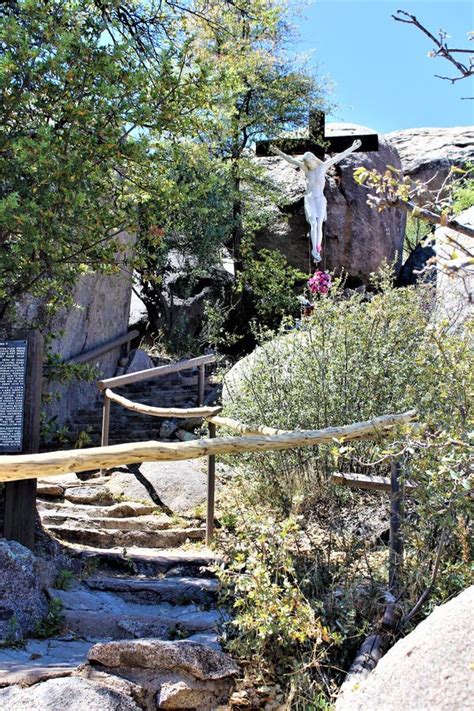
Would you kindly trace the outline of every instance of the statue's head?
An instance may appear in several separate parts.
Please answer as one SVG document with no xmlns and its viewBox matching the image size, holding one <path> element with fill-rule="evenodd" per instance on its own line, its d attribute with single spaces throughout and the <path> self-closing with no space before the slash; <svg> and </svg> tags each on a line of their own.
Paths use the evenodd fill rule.
<svg viewBox="0 0 474 711">
<path fill-rule="evenodd" d="M 306 167 L 310 170 L 315 168 L 323 163 L 323 161 L 318 158 L 311 152 L 305 152 L 303 156 L 303 162 Z"/>
</svg>

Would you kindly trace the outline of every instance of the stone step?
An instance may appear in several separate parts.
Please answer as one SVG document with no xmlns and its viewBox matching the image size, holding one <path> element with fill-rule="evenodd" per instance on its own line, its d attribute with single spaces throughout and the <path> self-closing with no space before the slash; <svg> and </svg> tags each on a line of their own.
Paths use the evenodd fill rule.
<svg viewBox="0 0 474 711">
<path fill-rule="evenodd" d="M 60 637 L 56 637 L 45 640 L 27 639 L 23 648 L 0 648 L 0 688 L 16 685 L 23 687 L 30 687 L 40 682 L 70 675 L 87 661 L 88 652 L 95 644 L 110 641 L 109 639 L 99 638 L 87 640 L 77 640 L 71 634 Z M 201 644 L 217 651 L 221 651 L 217 632 L 211 629 L 201 631 L 190 635 L 187 640 Z M 22 708 L 33 711 L 37 708 L 28 704 Z"/>
<path fill-rule="evenodd" d="M 111 530 L 130 531 L 139 531 L 149 533 L 172 529 L 176 524 L 176 520 L 164 514 L 129 517 L 96 517 L 75 515 L 75 512 L 55 514 L 40 512 L 41 519 L 44 526 L 48 528 L 55 527 L 65 527 L 77 530 L 85 530 L 83 529 L 98 531 Z"/>
<path fill-rule="evenodd" d="M 175 605 L 184 604 L 191 602 L 203 604 L 213 603 L 220 583 L 215 579 L 199 578 L 179 576 L 152 578 L 141 576 L 134 577 L 128 576 L 107 576 L 101 575 L 88 577 L 84 582 L 90 589 L 117 593 L 126 601 L 138 600 L 150 603 L 168 602 Z"/>
<path fill-rule="evenodd" d="M 26 641 L 25 647 L 21 649 L 7 648 L 0 649 L 0 688 L 18 683 L 23 686 L 29 686 L 43 680 L 69 675 L 73 669 L 86 661 L 88 652 L 92 645 L 93 641 L 76 640 L 70 635 L 64 637 L 39 640 L 34 639 Z"/>
<path fill-rule="evenodd" d="M 63 545 L 69 555 L 78 561 L 82 567 L 89 568 L 93 567 L 95 571 L 120 572 L 125 572 L 129 574 L 132 569 L 136 575 L 156 576 L 161 575 L 168 577 L 180 576 L 199 577 L 211 577 L 209 566 L 221 563 L 221 558 L 208 548 L 202 545 L 193 546 L 177 549 L 164 549 L 146 548 L 131 546 L 124 555 L 123 549 L 118 546 L 106 549 L 90 545 L 79 545 L 69 542 Z"/>
<path fill-rule="evenodd" d="M 121 596 L 114 593 L 87 589 L 86 586 L 70 591 L 48 589 L 50 597 L 61 601 L 65 625 L 68 631 L 83 639 L 97 638 L 98 629 L 102 638 L 123 639 L 144 638 L 173 639 L 186 637 L 197 632 L 215 630 L 223 619 L 222 613 L 215 609 L 203 609 L 195 604 L 172 605 L 167 602 L 152 604 L 125 601 Z"/>
<path fill-rule="evenodd" d="M 48 500 L 38 499 L 37 504 L 38 512 L 42 517 L 47 515 L 69 517 L 69 516 L 86 517 L 95 519 L 114 518 L 112 519 L 140 517 L 154 514 L 158 508 L 154 505 L 150 505 L 133 501 L 125 501 L 113 504 L 105 507 L 83 504 L 74 504 L 66 500 L 51 500 L 50 496 Z"/>
<path fill-rule="evenodd" d="M 132 547 L 155 548 L 169 548 L 178 547 L 189 541 L 203 540 L 205 536 L 205 528 L 180 528 L 164 530 L 150 531 L 135 530 L 131 531 L 125 531 L 118 529 L 96 529 L 84 526 L 80 527 L 65 525 L 53 525 L 48 527 L 48 531 L 56 537 L 62 540 L 90 546 L 96 546 L 104 549 L 117 547 L 126 548 Z"/>
</svg>

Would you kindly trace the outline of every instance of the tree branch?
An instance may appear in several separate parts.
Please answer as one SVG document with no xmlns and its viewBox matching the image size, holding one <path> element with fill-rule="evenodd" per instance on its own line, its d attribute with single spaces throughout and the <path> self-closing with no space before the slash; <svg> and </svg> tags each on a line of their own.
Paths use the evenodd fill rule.
<svg viewBox="0 0 474 711">
<path fill-rule="evenodd" d="M 424 208 L 421 208 L 411 201 L 405 201 L 400 198 L 389 199 L 371 195 L 370 198 L 371 203 L 380 209 L 391 208 L 401 208 L 418 218 L 430 223 L 446 227 L 472 238 L 474 238 L 474 228 L 462 224 L 454 218 L 448 218 L 444 221 L 443 216 Z M 468 256 L 472 256 L 472 252 L 455 240 L 455 238 L 449 237 L 449 240 L 464 253 Z"/>
<path fill-rule="evenodd" d="M 401 10 L 397 10 L 396 14 L 391 17 L 396 21 L 413 25 L 428 37 L 434 43 L 435 49 L 429 54 L 434 57 L 443 57 L 455 66 L 461 76 L 455 78 L 436 75 L 439 78 L 454 82 L 474 75 L 474 68 L 471 63 L 469 67 L 459 61 L 454 55 L 455 53 L 472 54 L 469 49 L 448 48 L 444 40 L 448 36 L 441 29 L 439 39 L 434 36 L 415 16 Z"/>
</svg>

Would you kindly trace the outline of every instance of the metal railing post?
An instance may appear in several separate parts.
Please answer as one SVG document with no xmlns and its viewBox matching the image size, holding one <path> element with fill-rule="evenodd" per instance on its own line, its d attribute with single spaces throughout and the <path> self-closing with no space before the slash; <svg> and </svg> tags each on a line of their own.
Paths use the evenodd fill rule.
<svg viewBox="0 0 474 711">
<path fill-rule="evenodd" d="M 110 401 L 105 392 L 104 393 L 104 398 L 102 420 L 101 447 L 108 446 L 109 440 L 110 418 Z M 101 469 L 99 474 L 104 475 L 107 471 L 107 469 Z"/>
<path fill-rule="evenodd" d="M 210 545 L 213 539 L 214 533 L 215 492 L 215 455 L 208 455 L 207 488 L 207 505 L 206 528 L 206 545 Z M 209 438 L 215 438 L 216 434 L 216 425 L 210 422 L 209 423 Z"/>
<path fill-rule="evenodd" d="M 199 365 L 198 374 L 198 406 L 200 407 L 204 404 L 205 388 L 205 364 L 201 364 L 203 365 Z"/>
</svg>

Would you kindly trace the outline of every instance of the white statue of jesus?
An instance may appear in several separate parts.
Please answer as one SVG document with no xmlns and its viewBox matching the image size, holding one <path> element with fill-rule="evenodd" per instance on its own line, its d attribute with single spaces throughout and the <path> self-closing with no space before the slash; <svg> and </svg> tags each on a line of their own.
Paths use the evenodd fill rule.
<svg viewBox="0 0 474 711">
<path fill-rule="evenodd" d="M 304 206 L 306 219 L 310 226 L 310 234 L 312 246 L 312 255 L 315 262 L 321 261 L 321 248 L 323 232 L 323 224 L 327 217 L 327 201 L 324 195 L 325 179 L 329 167 L 337 163 L 359 148 L 362 144 L 360 140 L 355 140 L 350 148 L 325 161 L 320 160 L 311 152 L 305 152 L 301 162 L 287 155 L 275 147 L 270 146 L 271 151 L 285 160 L 292 165 L 296 166 L 304 171 L 306 179 L 306 192 L 304 200 Z"/>
</svg>

